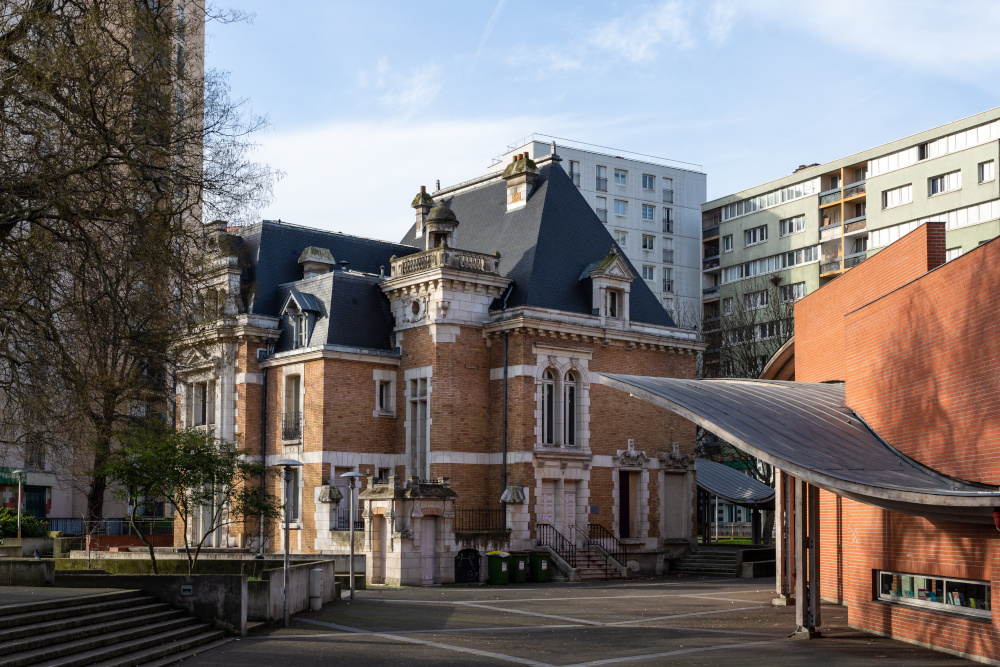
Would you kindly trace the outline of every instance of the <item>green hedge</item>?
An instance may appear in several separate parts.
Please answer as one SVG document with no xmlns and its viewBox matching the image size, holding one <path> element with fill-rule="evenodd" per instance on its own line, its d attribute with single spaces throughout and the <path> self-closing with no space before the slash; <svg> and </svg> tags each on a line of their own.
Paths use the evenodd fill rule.
<svg viewBox="0 0 1000 667">
<path fill-rule="evenodd" d="M 32 516 L 22 513 L 21 520 L 21 533 L 22 537 L 34 538 L 39 537 L 48 537 L 48 532 L 47 525 L 40 520 Z M 8 508 L 0 508 L 0 538 L 17 538 L 17 510 Z"/>
</svg>

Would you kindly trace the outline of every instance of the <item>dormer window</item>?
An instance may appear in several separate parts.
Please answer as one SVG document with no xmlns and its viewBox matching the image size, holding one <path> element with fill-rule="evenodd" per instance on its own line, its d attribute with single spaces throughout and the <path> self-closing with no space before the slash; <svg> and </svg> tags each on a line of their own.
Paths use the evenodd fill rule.
<svg viewBox="0 0 1000 667">
<path fill-rule="evenodd" d="M 292 348 L 303 348 L 308 346 L 309 336 L 309 322 L 308 315 L 302 311 L 295 313 L 290 313 L 289 317 L 292 329 Z"/>
</svg>

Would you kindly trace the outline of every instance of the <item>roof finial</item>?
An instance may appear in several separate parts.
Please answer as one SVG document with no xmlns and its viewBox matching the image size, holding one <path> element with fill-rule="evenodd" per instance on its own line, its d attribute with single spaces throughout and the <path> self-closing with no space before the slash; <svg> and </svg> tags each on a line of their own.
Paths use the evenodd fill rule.
<svg viewBox="0 0 1000 667">
<path fill-rule="evenodd" d="M 436 182 L 436 191 L 440 191 L 441 187 L 441 184 L 440 179 L 437 179 Z"/>
</svg>

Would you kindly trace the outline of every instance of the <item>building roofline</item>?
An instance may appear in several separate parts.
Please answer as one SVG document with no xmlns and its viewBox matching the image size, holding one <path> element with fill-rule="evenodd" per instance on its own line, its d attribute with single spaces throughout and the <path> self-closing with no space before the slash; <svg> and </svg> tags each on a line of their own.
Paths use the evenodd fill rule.
<svg viewBox="0 0 1000 667">
<path fill-rule="evenodd" d="M 348 234 L 342 232 L 313 227 L 281 221 L 271 220 L 263 220 L 251 224 L 237 227 L 238 231 L 230 232 L 241 236 L 245 233 L 241 230 L 248 232 L 256 227 L 262 228 L 266 225 L 279 228 L 292 228 L 311 232 L 324 234 L 384 245 L 389 245 L 407 248 L 419 249 L 419 248 L 402 243 Z"/>
<path fill-rule="evenodd" d="M 541 133 L 533 133 L 512 144 L 508 145 L 506 150 L 503 154 L 492 159 L 491 168 L 504 161 L 504 156 L 531 142 L 550 143 L 554 139 L 557 143 L 557 151 L 560 146 L 599 155 L 645 163 L 657 166 L 704 174 L 703 165 L 624 150 L 611 147 L 563 138 Z M 596 148 L 614 152 L 608 153 L 591 150 Z"/>
</svg>

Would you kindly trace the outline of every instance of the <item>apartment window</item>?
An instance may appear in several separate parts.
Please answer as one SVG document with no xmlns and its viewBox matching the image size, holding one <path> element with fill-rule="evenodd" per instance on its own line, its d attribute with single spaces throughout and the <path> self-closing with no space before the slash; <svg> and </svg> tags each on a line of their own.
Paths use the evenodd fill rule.
<svg viewBox="0 0 1000 667">
<path fill-rule="evenodd" d="M 580 169 L 578 161 L 570 161 L 569 166 L 569 174 L 572 181 L 575 186 L 580 187 Z"/>
<path fill-rule="evenodd" d="M 619 247 L 623 247 L 627 246 L 628 240 L 628 235 L 627 231 L 619 230 L 614 230 L 614 238 L 616 243 Z"/>
<path fill-rule="evenodd" d="M 991 618 L 991 586 L 989 582 L 941 577 L 936 577 L 889 571 L 879 571 L 878 577 L 877 599 L 892 603 L 948 613 L 952 613 L 987 618 Z"/>
<path fill-rule="evenodd" d="M 933 196 L 957 190 L 961 188 L 961 171 L 956 171 L 928 179 L 928 196 Z"/>
<path fill-rule="evenodd" d="M 596 168 L 596 190 L 601 191 L 607 191 L 607 176 L 606 167 L 598 165 Z"/>
<path fill-rule="evenodd" d="M 806 295 L 805 281 L 788 285 L 783 285 L 781 288 L 782 301 L 786 303 L 796 301 L 802 298 Z"/>
<path fill-rule="evenodd" d="M 393 370 L 373 369 L 373 379 L 375 383 L 375 398 L 376 404 L 373 416 L 393 416 L 395 412 L 396 377 L 396 372 Z"/>
<path fill-rule="evenodd" d="M 392 383 L 387 380 L 380 380 L 377 384 L 377 406 L 380 413 L 391 413 L 393 410 Z"/>
<path fill-rule="evenodd" d="M 768 305 L 768 292 L 765 290 L 764 290 L 744 295 L 744 306 L 745 310 L 754 310 L 763 308 Z"/>
<path fill-rule="evenodd" d="M 805 221 L 805 215 L 801 215 L 792 218 L 781 220 L 779 224 L 780 226 L 780 236 L 782 237 L 804 231 Z"/>
<path fill-rule="evenodd" d="M 954 247 L 946 250 L 946 261 L 949 262 L 956 259 L 962 255 L 962 247 Z"/>
<path fill-rule="evenodd" d="M 722 272 L 722 283 L 726 284 L 760 275 L 765 274 L 820 260 L 820 246 L 816 245 L 783 253 L 744 263 L 724 268 Z"/>
<path fill-rule="evenodd" d="M 672 238 L 662 238 L 663 254 L 663 263 L 673 263 L 674 261 L 672 242 Z"/>
<path fill-rule="evenodd" d="M 855 238 L 852 247 L 852 254 L 858 254 L 867 251 L 868 247 L 868 237 L 858 237 L 860 238 Z"/>
<path fill-rule="evenodd" d="M 854 203 L 854 218 L 858 218 L 866 216 L 866 202 L 859 203 Z"/>
<path fill-rule="evenodd" d="M 674 293 L 674 283 L 672 277 L 672 268 L 663 268 L 663 292 Z"/>
<path fill-rule="evenodd" d="M 193 425 L 197 426 L 206 425 L 207 423 L 209 409 L 208 382 L 198 382 L 193 385 Z"/>
<path fill-rule="evenodd" d="M 651 280 L 655 280 L 655 266 L 644 265 L 642 268 L 642 273 L 643 279 L 653 281 Z"/>
<path fill-rule="evenodd" d="M 291 375 L 285 378 L 284 397 L 284 410 L 282 426 L 282 440 L 296 440 L 302 437 L 301 375 Z"/>
<path fill-rule="evenodd" d="M 655 249 L 655 237 L 651 235 L 647 235 L 643 234 L 642 237 L 642 249 L 645 250 L 651 251 Z"/>
<path fill-rule="evenodd" d="M 663 208 L 663 233 L 673 233 L 673 226 L 674 222 L 671 208 Z"/>
<path fill-rule="evenodd" d="M 557 370 L 546 368 L 541 379 L 542 400 L 542 444 L 572 446 L 576 445 L 578 424 L 578 397 L 580 389 L 577 375 L 571 370 L 560 378 Z"/>
<path fill-rule="evenodd" d="M 734 302 L 734 297 L 728 297 L 722 300 L 722 314 L 728 316 L 733 314 Z"/>
<path fill-rule="evenodd" d="M 620 216 L 626 216 L 627 214 L 628 202 L 623 200 L 614 200 L 614 211 L 615 215 Z"/>
<path fill-rule="evenodd" d="M 614 169 L 614 181 L 616 185 L 627 186 L 628 171 L 619 169 Z"/>
<path fill-rule="evenodd" d="M 642 204 L 642 220 L 652 222 L 655 220 L 655 207 L 650 205 Z"/>
<path fill-rule="evenodd" d="M 995 180 L 995 161 L 992 160 L 978 164 L 978 173 L 979 183 L 983 183 Z"/>
<path fill-rule="evenodd" d="M 887 209 L 911 203 L 912 201 L 912 184 L 908 184 L 893 189 L 882 191 L 882 208 Z"/>
<path fill-rule="evenodd" d="M 722 237 L 722 242 L 723 252 L 733 252 L 733 235 L 727 235 Z"/>
<path fill-rule="evenodd" d="M 672 179 L 668 178 L 663 178 L 663 203 L 674 203 L 674 192 L 672 183 Z"/>
<path fill-rule="evenodd" d="M 854 173 L 854 183 L 866 180 L 868 170 L 867 166 L 855 168 Z"/>
<path fill-rule="evenodd" d="M 572 446 L 576 444 L 577 416 L 577 380 L 574 373 L 569 372 L 564 376 L 563 385 L 563 411 L 563 445 Z"/>
<path fill-rule="evenodd" d="M 619 291 L 610 289 L 606 291 L 606 299 L 605 314 L 607 318 L 618 319 L 621 317 L 621 311 L 623 303 L 623 294 Z"/>
<path fill-rule="evenodd" d="M 750 229 L 744 231 L 745 246 L 749 246 L 765 242 L 767 239 L 767 225 L 764 225 Z"/>
<path fill-rule="evenodd" d="M 645 190 L 655 190 L 655 176 L 647 174 L 642 174 L 642 188 Z"/>
<path fill-rule="evenodd" d="M 300 468 L 286 468 L 285 478 L 285 506 L 286 520 L 290 523 L 297 523 L 301 520 L 300 511 Z"/>
<path fill-rule="evenodd" d="M 596 210 L 599 217 L 603 223 L 607 224 L 607 206 L 606 197 L 602 197 L 598 196 L 597 199 L 597 206 Z"/>
</svg>

